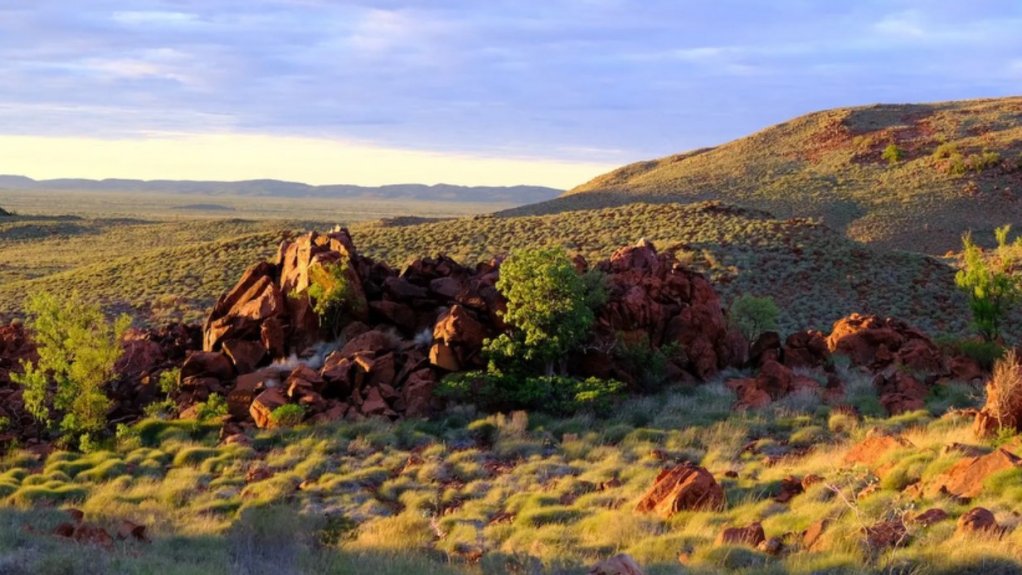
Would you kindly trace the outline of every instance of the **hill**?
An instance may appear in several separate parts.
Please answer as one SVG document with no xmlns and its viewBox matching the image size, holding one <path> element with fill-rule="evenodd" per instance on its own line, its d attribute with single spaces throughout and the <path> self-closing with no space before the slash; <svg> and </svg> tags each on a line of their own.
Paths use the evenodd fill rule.
<svg viewBox="0 0 1022 575">
<path fill-rule="evenodd" d="M 404 199 L 434 201 L 477 202 L 522 204 L 545 201 L 557 196 L 562 190 L 538 186 L 510 186 L 506 187 L 408 184 L 401 184 L 372 187 L 340 184 L 318 185 L 267 179 L 230 182 L 205 181 L 106 179 L 102 180 L 68 179 L 36 180 L 22 176 L 0 175 L 0 189 L 23 190 L 48 190 L 100 192 L 132 192 L 211 196 L 243 196 L 301 198 Z"/>
<path fill-rule="evenodd" d="M 556 200 L 509 210 L 501 215 L 529 215 L 619 205 L 634 201 L 677 202 L 716 200 L 766 210 L 779 217 L 816 217 L 853 239 L 877 246 L 940 254 L 959 247 L 962 231 L 975 230 L 980 238 L 992 238 L 992 229 L 1001 224 L 1022 224 L 1022 97 L 911 105 L 881 105 L 835 109 L 809 114 L 722 145 L 628 165 L 574 188 Z M 901 159 L 892 164 L 883 154 L 891 145 Z"/>
</svg>

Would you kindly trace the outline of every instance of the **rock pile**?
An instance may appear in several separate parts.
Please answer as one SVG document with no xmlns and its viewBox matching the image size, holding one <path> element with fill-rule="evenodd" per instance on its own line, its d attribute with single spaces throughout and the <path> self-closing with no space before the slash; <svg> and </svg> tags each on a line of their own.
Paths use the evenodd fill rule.
<svg viewBox="0 0 1022 575">
<path fill-rule="evenodd" d="M 721 510 L 725 503 L 725 493 L 711 473 L 704 468 L 687 463 L 683 463 L 660 472 L 656 478 L 653 485 L 636 505 L 636 511 L 643 513 L 653 513 L 667 519 L 681 510 Z"/>
<path fill-rule="evenodd" d="M 234 288 L 219 298 L 203 328 L 203 351 L 191 354 L 181 371 L 182 407 L 215 393 L 225 394 L 235 420 L 252 420 L 261 427 L 274 425 L 270 413 L 288 403 L 304 406 L 307 417 L 320 420 L 375 415 L 394 417 L 425 414 L 436 406 L 432 391 L 444 374 L 485 367 L 482 351 L 485 340 L 507 329 L 501 318 L 507 304 L 496 288 L 500 261 L 485 262 L 469 269 L 446 257 L 417 260 L 400 273 L 357 252 L 348 233 L 342 230 L 328 234 L 308 233 L 282 245 L 275 260 L 250 266 Z M 620 249 L 608 260 L 592 266 L 604 273 L 610 298 L 597 312 L 597 323 L 589 351 L 571 359 L 569 368 L 577 375 L 611 377 L 630 382 L 637 378 L 621 362 L 614 349 L 624 341 L 655 348 L 674 343 L 680 351 L 669 367 L 672 377 L 707 377 L 731 362 L 727 325 L 716 293 L 705 278 L 682 267 L 670 254 L 660 254 L 646 241 L 636 246 Z M 337 326 L 321 326 L 310 287 L 323 277 L 344 287 L 343 320 Z M 589 269 L 588 263 L 578 259 L 579 270 Z"/>
</svg>

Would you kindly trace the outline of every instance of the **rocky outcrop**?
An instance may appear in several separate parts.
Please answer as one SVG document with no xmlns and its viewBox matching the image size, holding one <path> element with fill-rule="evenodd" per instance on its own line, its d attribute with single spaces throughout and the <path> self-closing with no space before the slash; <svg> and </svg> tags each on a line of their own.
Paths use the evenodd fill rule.
<svg viewBox="0 0 1022 575">
<path fill-rule="evenodd" d="M 876 372 L 896 364 L 917 372 L 942 373 L 944 369 L 942 354 L 937 346 L 923 333 L 905 322 L 892 318 L 883 318 L 871 315 L 853 314 L 836 322 L 827 340 L 828 349 L 833 353 L 839 353 L 850 358 L 853 365 L 865 367 Z"/>
<path fill-rule="evenodd" d="M 686 463 L 661 471 L 655 480 L 654 484 L 635 507 L 637 511 L 643 513 L 653 513 L 666 519 L 681 510 L 721 510 L 726 502 L 723 490 L 711 473 L 704 468 Z"/>
<path fill-rule="evenodd" d="M 861 465 L 869 469 L 880 477 L 893 463 L 883 464 L 885 459 L 890 452 L 899 449 L 913 447 L 909 441 L 899 436 L 885 433 L 877 429 L 872 429 L 864 440 L 852 446 L 843 459 L 845 465 Z"/>
<path fill-rule="evenodd" d="M 633 558 L 626 554 L 620 554 L 594 565 L 588 572 L 589 575 L 644 575 L 644 571 L 640 567 Z"/>
<path fill-rule="evenodd" d="M 246 270 L 237 285 L 218 299 L 203 329 L 203 351 L 192 354 L 182 372 L 182 389 L 194 390 L 194 399 L 215 392 L 226 392 L 234 419 L 252 420 L 261 427 L 273 424 L 269 414 L 284 402 L 302 404 L 309 419 L 321 420 L 341 417 L 426 415 L 437 405 L 432 390 L 445 374 L 486 367 L 482 352 L 485 341 L 507 329 L 501 318 L 507 304 L 496 288 L 500 267 L 499 259 L 469 269 L 446 257 L 417 260 L 400 273 L 359 254 L 346 230 L 326 234 L 308 233 L 282 245 L 276 261 L 259 263 Z M 595 331 L 586 353 L 567 362 L 575 375 L 612 377 L 629 381 L 636 379 L 621 362 L 614 349 L 622 340 L 656 348 L 669 346 L 680 351 L 672 356 L 669 376 L 680 379 L 709 376 L 730 362 L 732 344 L 718 297 L 703 276 L 685 269 L 670 254 L 659 254 L 650 243 L 622 249 L 594 267 L 603 273 L 608 291 L 608 302 L 597 310 Z M 344 287 L 345 300 L 337 323 L 321 326 L 310 287 L 328 280 Z M 278 366 L 304 364 L 306 373 L 286 373 Z M 589 266 L 578 258 L 580 271 Z"/>
<path fill-rule="evenodd" d="M 969 535 L 1001 536 L 1007 530 L 998 524 L 993 513 L 987 509 L 980 507 L 976 507 L 963 514 L 958 520 L 956 526 L 956 533 L 960 534 Z"/>
</svg>

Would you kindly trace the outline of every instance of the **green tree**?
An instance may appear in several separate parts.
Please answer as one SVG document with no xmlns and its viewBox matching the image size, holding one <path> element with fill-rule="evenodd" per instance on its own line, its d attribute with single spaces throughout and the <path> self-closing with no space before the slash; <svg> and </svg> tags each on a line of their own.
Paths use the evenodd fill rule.
<svg viewBox="0 0 1022 575">
<path fill-rule="evenodd" d="M 759 335 L 766 331 L 776 330 L 779 313 L 779 308 L 771 297 L 758 297 L 750 295 L 742 295 L 735 299 L 731 306 L 729 314 L 731 322 L 751 344 Z"/>
<path fill-rule="evenodd" d="M 497 288 L 507 300 L 507 310 L 503 317 L 511 328 L 509 332 L 491 341 L 487 347 L 489 353 L 508 358 L 519 358 L 527 362 L 536 362 L 544 366 L 546 375 L 553 375 L 556 363 L 588 337 L 590 329 L 595 319 L 593 309 L 605 302 L 606 295 L 600 276 L 579 274 L 563 249 L 551 248 L 515 250 L 501 265 Z"/>
<path fill-rule="evenodd" d="M 1018 300 L 1020 293 L 1018 281 L 1011 271 L 1011 267 L 1014 261 L 1014 247 L 1007 242 L 1011 226 L 1006 225 L 996 229 L 995 234 L 998 244 L 997 251 L 990 257 L 973 241 L 970 233 L 963 234 L 963 265 L 955 277 L 956 285 L 966 293 L 976 329 L 986 341 L 993 341 L 999 338 L 1001 323 L 1009 307 Z"/>
<path fill-rule="evenodd" d="M 903 159 L 903 151 L 895 144 L 891 142 L 884 150 L 881 157 L 891 165 L 895 165 Z"/>
<path fill-rule="evenodd" d="M 23 362 L 24 373 L 12 375 L 12 381 L 24 387 L 23 396 L 26 408 L 33 416 L 49 425 L 59 416 L 59 429 L 67 439 L 77 441 L 105 428 L 107 412 L 111 404 L 103 388 L 115 375 L 114 367 L 122 352 L 121 340 L 132 319 L 124 314 L 112 323 L 108 322 L 98 305 L 88 304 L 75 295 L 64 299 L 45 292 L 29 297 L 26 307 L 29 318 L 28 325 L 38 348 L 39 359 L 37 363 Z"/>
</svg>

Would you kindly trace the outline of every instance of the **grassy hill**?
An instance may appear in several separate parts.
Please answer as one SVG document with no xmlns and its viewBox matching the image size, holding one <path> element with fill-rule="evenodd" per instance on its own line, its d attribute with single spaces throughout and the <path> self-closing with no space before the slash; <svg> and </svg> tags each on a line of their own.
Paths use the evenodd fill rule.
<svg viewBox="0 0 1022 575">
<path fill-rule="evenodd" d="M 882 247 L 914 250 L 937 254 L 959 248 L 961 232 L 974 229 L 982 238 L 991 238 L 993 228 L 1004 223 L 1022 224 L 1022 97 L 913 105 L 882 105 L 836 109 L 809 114 L 719 146 L 628 165 L 570 190 L 560 199 L 506 211 L 504 215 L 537 214 L 618 205 L 633 201 L 684 202 L 717 199 L 744 206 L 767 210 L 779 217 L 814 217 L 854 239 Z M 892 144 L 902 158 L 892 165 L 883 153 Z"/>
</svg>

